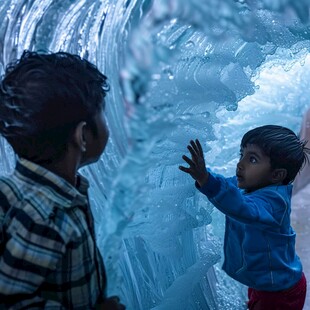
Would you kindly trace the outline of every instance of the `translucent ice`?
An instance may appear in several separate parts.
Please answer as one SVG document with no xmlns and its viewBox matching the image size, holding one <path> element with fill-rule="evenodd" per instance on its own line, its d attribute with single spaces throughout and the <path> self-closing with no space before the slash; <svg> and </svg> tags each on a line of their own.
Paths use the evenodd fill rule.
<svg viewBox="0 0 310 310">
<path fill-rule="evenodd" d="M 220 270 L 223 225 L 223 217 L 195 190 L 192 179 L 177 170 L 189 139 L 198 138 L 203 142 L 207 163 L 214 169 L 227 175 L 233 175 L 239 149 L 239 141 L 244 132 L 257 125 L 272 123 L 286 125 L 297 132 L 309 98 L 309 62 L 306 57 L 310 49 L 309 4 L 307 0 L 154 0 L 2 0 L 0 4 L 0 71 L 25 49 L 58 51 L 63 50 L 79 54 L 93 62 L 108 75 L 111 87 L 107 102 L 107 115 L 111 136 L 106 152 L 98 163 L 82 170 L 91 182 L 91 204 L 97 223 L 98 242 L 106 263 L 109 279 L 109 292 L 119 294 L 129 309 L 243 309 L 245 302 L 245 289 L 231 280 Z M 14 154 L 1 139 L 1 173 L 10 173 L 14 164 Z"/>
</svg>

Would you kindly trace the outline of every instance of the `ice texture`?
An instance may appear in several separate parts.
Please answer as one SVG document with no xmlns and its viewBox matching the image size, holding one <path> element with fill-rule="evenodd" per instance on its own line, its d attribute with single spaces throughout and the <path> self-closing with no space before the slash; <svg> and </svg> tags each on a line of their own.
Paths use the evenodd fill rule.
<svg viewBox="0 0 310 310">
<path fill-rule="evenodd" d="M 309 105 L 309 61 L 307 57 L 310 48 L 309 1 L 305 0 L 118 0 L 1 0 L 0 5 L 0 68 L 1 74 L 9 62 L 19 57 L 24 49 L 56 51 L 60 50 L 79 54 L 96 64 L 109 78 L 111 89 L 106 101 L 106 112 L 111 135 L 106 151 L 98 163 L 83 169 L 91 184 L 91 205 L 96 221 L 97 240 L 106 264 L 109 294 L 118 294 L 129 309 L 176 309 L 244 309 L 246 300 L 246 289 L 226 276 L 221 269 L 224 219 L 195 188 L 192 179 L 178 170 L 189 139 L 199 138 L 202 142 L 208 167 L 227 176 L 233 175 L 238 157 L 240 139 L 247 130 L 262 124 L 282 124 L 298 132 L 303 113 Z M 5 141 L 0 140 L 0 174 L 8 174 L 14 167 L 15 156 Z"/>
</svg>

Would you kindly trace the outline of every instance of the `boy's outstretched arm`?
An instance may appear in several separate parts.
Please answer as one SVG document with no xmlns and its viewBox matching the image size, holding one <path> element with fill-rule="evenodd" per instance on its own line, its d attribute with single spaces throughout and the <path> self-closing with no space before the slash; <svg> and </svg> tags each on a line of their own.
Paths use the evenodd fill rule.
<svg viewBox="0 0 310 310">
<path fill-rule="evenodd" d="M 198 185 L 201 187 L 205 184 L 207 183 L 209 174 L 206 168 L 204 159 L 203 152 L 201 145 L 198 139 L 194 140 L 196 141 L 191 140 L 189 145 L 187 147 L 190 153 L 192 158 L 191 159 L 185 155 L 182 156 L 182 158 L 185 162 L 189 164 L 189 167 L 179 166 L 179 169 L 184 172 L 190 174 L 193 179 L 197 181 Z"/>
</svg>

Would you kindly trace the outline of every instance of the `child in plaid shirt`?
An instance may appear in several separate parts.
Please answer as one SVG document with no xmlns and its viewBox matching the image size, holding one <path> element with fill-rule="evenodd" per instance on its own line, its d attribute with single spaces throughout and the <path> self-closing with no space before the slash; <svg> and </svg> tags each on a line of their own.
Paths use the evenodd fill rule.
<svg viewBox="0 0 310 310">
<path fill-rule="evenodd" d="M 125 309 L 117 297 L 106 298 L 106 277 L 102 259 L 96 245 L 93 216 L 90 209 L 87 191 L 89 182 L 76 171 L 81 167 L 97 161 L 105 148 L 109 135 L 104 115 L 104 98 L 108 89 L 107 78 L 92 64 L 76 55 L 63 52 L 48 54 L 25 51 L 17 62 L 8 66 L 0 86 L 0 133 L 11 145 L 18 157 L 15 170 L 10 177 L 0 177 L 0 309 L 11 309 L 112 309 Z"/>
</svg>

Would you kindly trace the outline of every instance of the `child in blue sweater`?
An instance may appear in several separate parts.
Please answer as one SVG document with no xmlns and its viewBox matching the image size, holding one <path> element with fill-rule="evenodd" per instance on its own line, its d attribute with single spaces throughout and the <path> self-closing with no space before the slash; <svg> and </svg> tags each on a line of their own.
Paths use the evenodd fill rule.
<svg viewBox="0 0 310 310">
<path fill-rule="evenodd" d="M 248 131 L 241 140 L 240 158 L 236 170 L 236 176 L 227 179 L 206 169 L 202 148 L 199 140 L 189 142 L 188 149 L 191 155 L 191 159 L 184 155 L 182 158 L 190 167 L 179 166 L 180 170 L 190 175 L 196 182 L 197 189 L 207 196 L 211 203 L 218 209 L 226 215 L 223 270 L 231 277 L 249 287 L 248 292 L 249 300 L 248 305 L 249 309 L 280 310 L 292 309 L 298 310 L 303 308 L 306 294 L 306 280 L 302 270 L 302 265 L 299 258 L 295 252 L 295 233 L 290 224 L 292 181 L 307 160 L 308 150 L 303 142 L 288 128 L 272 125 L 267 125 Z"/>
</svg>

